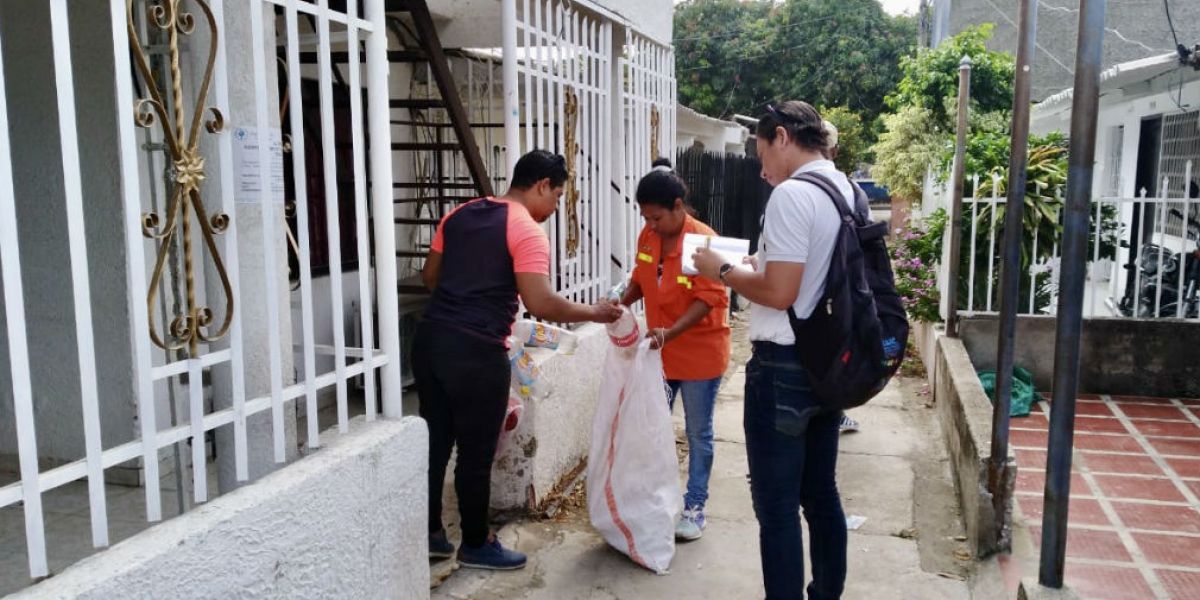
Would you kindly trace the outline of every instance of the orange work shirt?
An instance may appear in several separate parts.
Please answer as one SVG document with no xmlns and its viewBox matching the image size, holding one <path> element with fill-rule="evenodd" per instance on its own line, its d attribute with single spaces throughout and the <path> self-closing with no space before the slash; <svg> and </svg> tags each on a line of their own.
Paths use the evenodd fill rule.
<svg viewBox="0 0 1200 600">
<path fill-rule="evenodd" d="M 706 380 L 722 376 L 730 357 L 731 331 L 727 321 L 729 295 L 724 285 L 697 275 L 685 275 L 682 271 L 682 250 L 683 234 L 717 235 L 709 226 L 687 215 L 683 229 L 674 247 L 662 256 L 662 239 L 647 227 L 643 227 L 638 239 L 636 259 L 632 277 L 642 290 L 648 327 L 653 328 L 670 328 L 697 299 L 710 306 L 710 310 L 703 319 L 666 344 L 662 351 L 665 375 L 671 380 Z M 658 275 L 658 265 L 662 263 L 661 281 Z"/>
</svg>

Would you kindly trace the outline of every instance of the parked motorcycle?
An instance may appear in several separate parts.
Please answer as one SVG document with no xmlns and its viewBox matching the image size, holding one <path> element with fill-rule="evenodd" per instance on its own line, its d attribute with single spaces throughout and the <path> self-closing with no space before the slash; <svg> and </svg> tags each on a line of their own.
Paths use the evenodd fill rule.
<svg viewBox="0 0 1200 600">
<path fill-rule="evenodd" d="M 1197 292 L 1200 287 L 1200 221 L 1187 217 L 1187 239 L 1196 242 L 1196 248 L 1186 253 L 1178 253 L 1158 244 L 1148 243 L 1142 245 L 1137 262 L 1140 284 L 1136 297 L 1130 292 L 1120 301 L 1119 309 L 1122 315 L 1141 318 L 1174 318 L 1180 316 L 1187 318 L 1200 318 L 1200 299 Z M 1185 216 L 1177 209 L 1171 209 L 1169 214 L 1182 220 Z M 1183 306 L 1182 311 L 1178 308 L 1181 301 Z"/>
</svg>

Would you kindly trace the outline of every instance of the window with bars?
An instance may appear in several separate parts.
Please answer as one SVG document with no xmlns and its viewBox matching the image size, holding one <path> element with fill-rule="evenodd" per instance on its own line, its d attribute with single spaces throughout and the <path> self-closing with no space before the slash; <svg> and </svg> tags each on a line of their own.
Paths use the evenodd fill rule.
<svg viewBox="0 0 1200 600">
<path fill-rule="evenodd" d="M 1200 125 L 1200 111 L 1190 111 L 1163 116 L 1161 144 L 1157 187 L 1167 183 L 1158 195 L 1168 198 L 1188 199 L 1200 198 Z M 1184 230 L 1183 210 L 1194 220 L 1200 215 L 1200 202 L 1182 202 L 1175 210 L 1169 211 L 1156 221 L 1158 232 L 1182 237 Z"/>
</svg>

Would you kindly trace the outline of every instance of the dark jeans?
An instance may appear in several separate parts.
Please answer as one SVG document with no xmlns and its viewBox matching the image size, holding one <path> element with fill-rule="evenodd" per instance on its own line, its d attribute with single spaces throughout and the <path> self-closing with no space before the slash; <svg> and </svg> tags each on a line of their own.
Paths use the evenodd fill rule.
<svg viewBox="0 0 1200 600">
<path fill-rule="evenodd" d="M 840 412 L 824 409 L 810 390 L 807 372 L 798 364 L 794 346 L 784 346 L 763 342 L 754 342 L 754 353 L 746 368 L 745 406 L 744 419 L 753 505 L 760 528 L 760 549 L 767 600 L 803 599 L 805 575 L 799 511 L 802 506 L 808 526 L 813 580 L 807 589 L 811 600 L 838 599 L 842 593 L 846 574 L 847 536 L 845 518 L 835 480 Z"/>
<path fill-rule="evenodd" d="M 464 545 L 478 547 L 486 541 L 489 531 L 490 477 L 499 435 L 506 413 L 511 372 L 505 349 L 498 343 L 492 343 L 438 323 L 421 322 L 414 339 L 412 361 L 419 399 L 420 416 L 427 421 L 430 434 L 429 463 L 429 532 L 442 530 L 442 497 L 445 473 L 452 449 L 457 441 L 458 451 L 455 473 L 455 486 L 461 519 Z"/>
</svg>

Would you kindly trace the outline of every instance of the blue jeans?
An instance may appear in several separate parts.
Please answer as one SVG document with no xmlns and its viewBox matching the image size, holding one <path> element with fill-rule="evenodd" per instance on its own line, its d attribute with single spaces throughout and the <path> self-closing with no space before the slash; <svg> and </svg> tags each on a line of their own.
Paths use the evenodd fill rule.
<svg viewBox="0 0 1200 600">
<path fill-rule="evenodd" d="M 813 580 L 807 589 L 810 600 L 838 599 L 842 593 L 846 574 L 847 534 L 844 514 L 835 480 L 839 433 L 838 424 L 841 412 L 825 409 L 811 391 L 807 373 L 798 363 L 794 346 L 784 346 L 763 342 L 754 342 L 754 353 L 746 368 L 745 406 L 744 419 L 753 507 L 760 526 L 760 549 L 767 600 L 803 599 L 805 575 L 799 510 L 802 506 L 809 533 Z"/>
<path fill-rule="evenodd" d="M 703 507 L 707 501 L 709 483 L 714 457 L 714 436 L 713 423 L 716 397 L 721 383 L 721 376 L 706 380 L 668 380 L 669 405 L 673 411 L 674 401 L 677 394 L 682 392 L 685 417 L 685 428 L 689 446 L 687 491 L 684 498 L 686 507 Z"/>
</svg>

